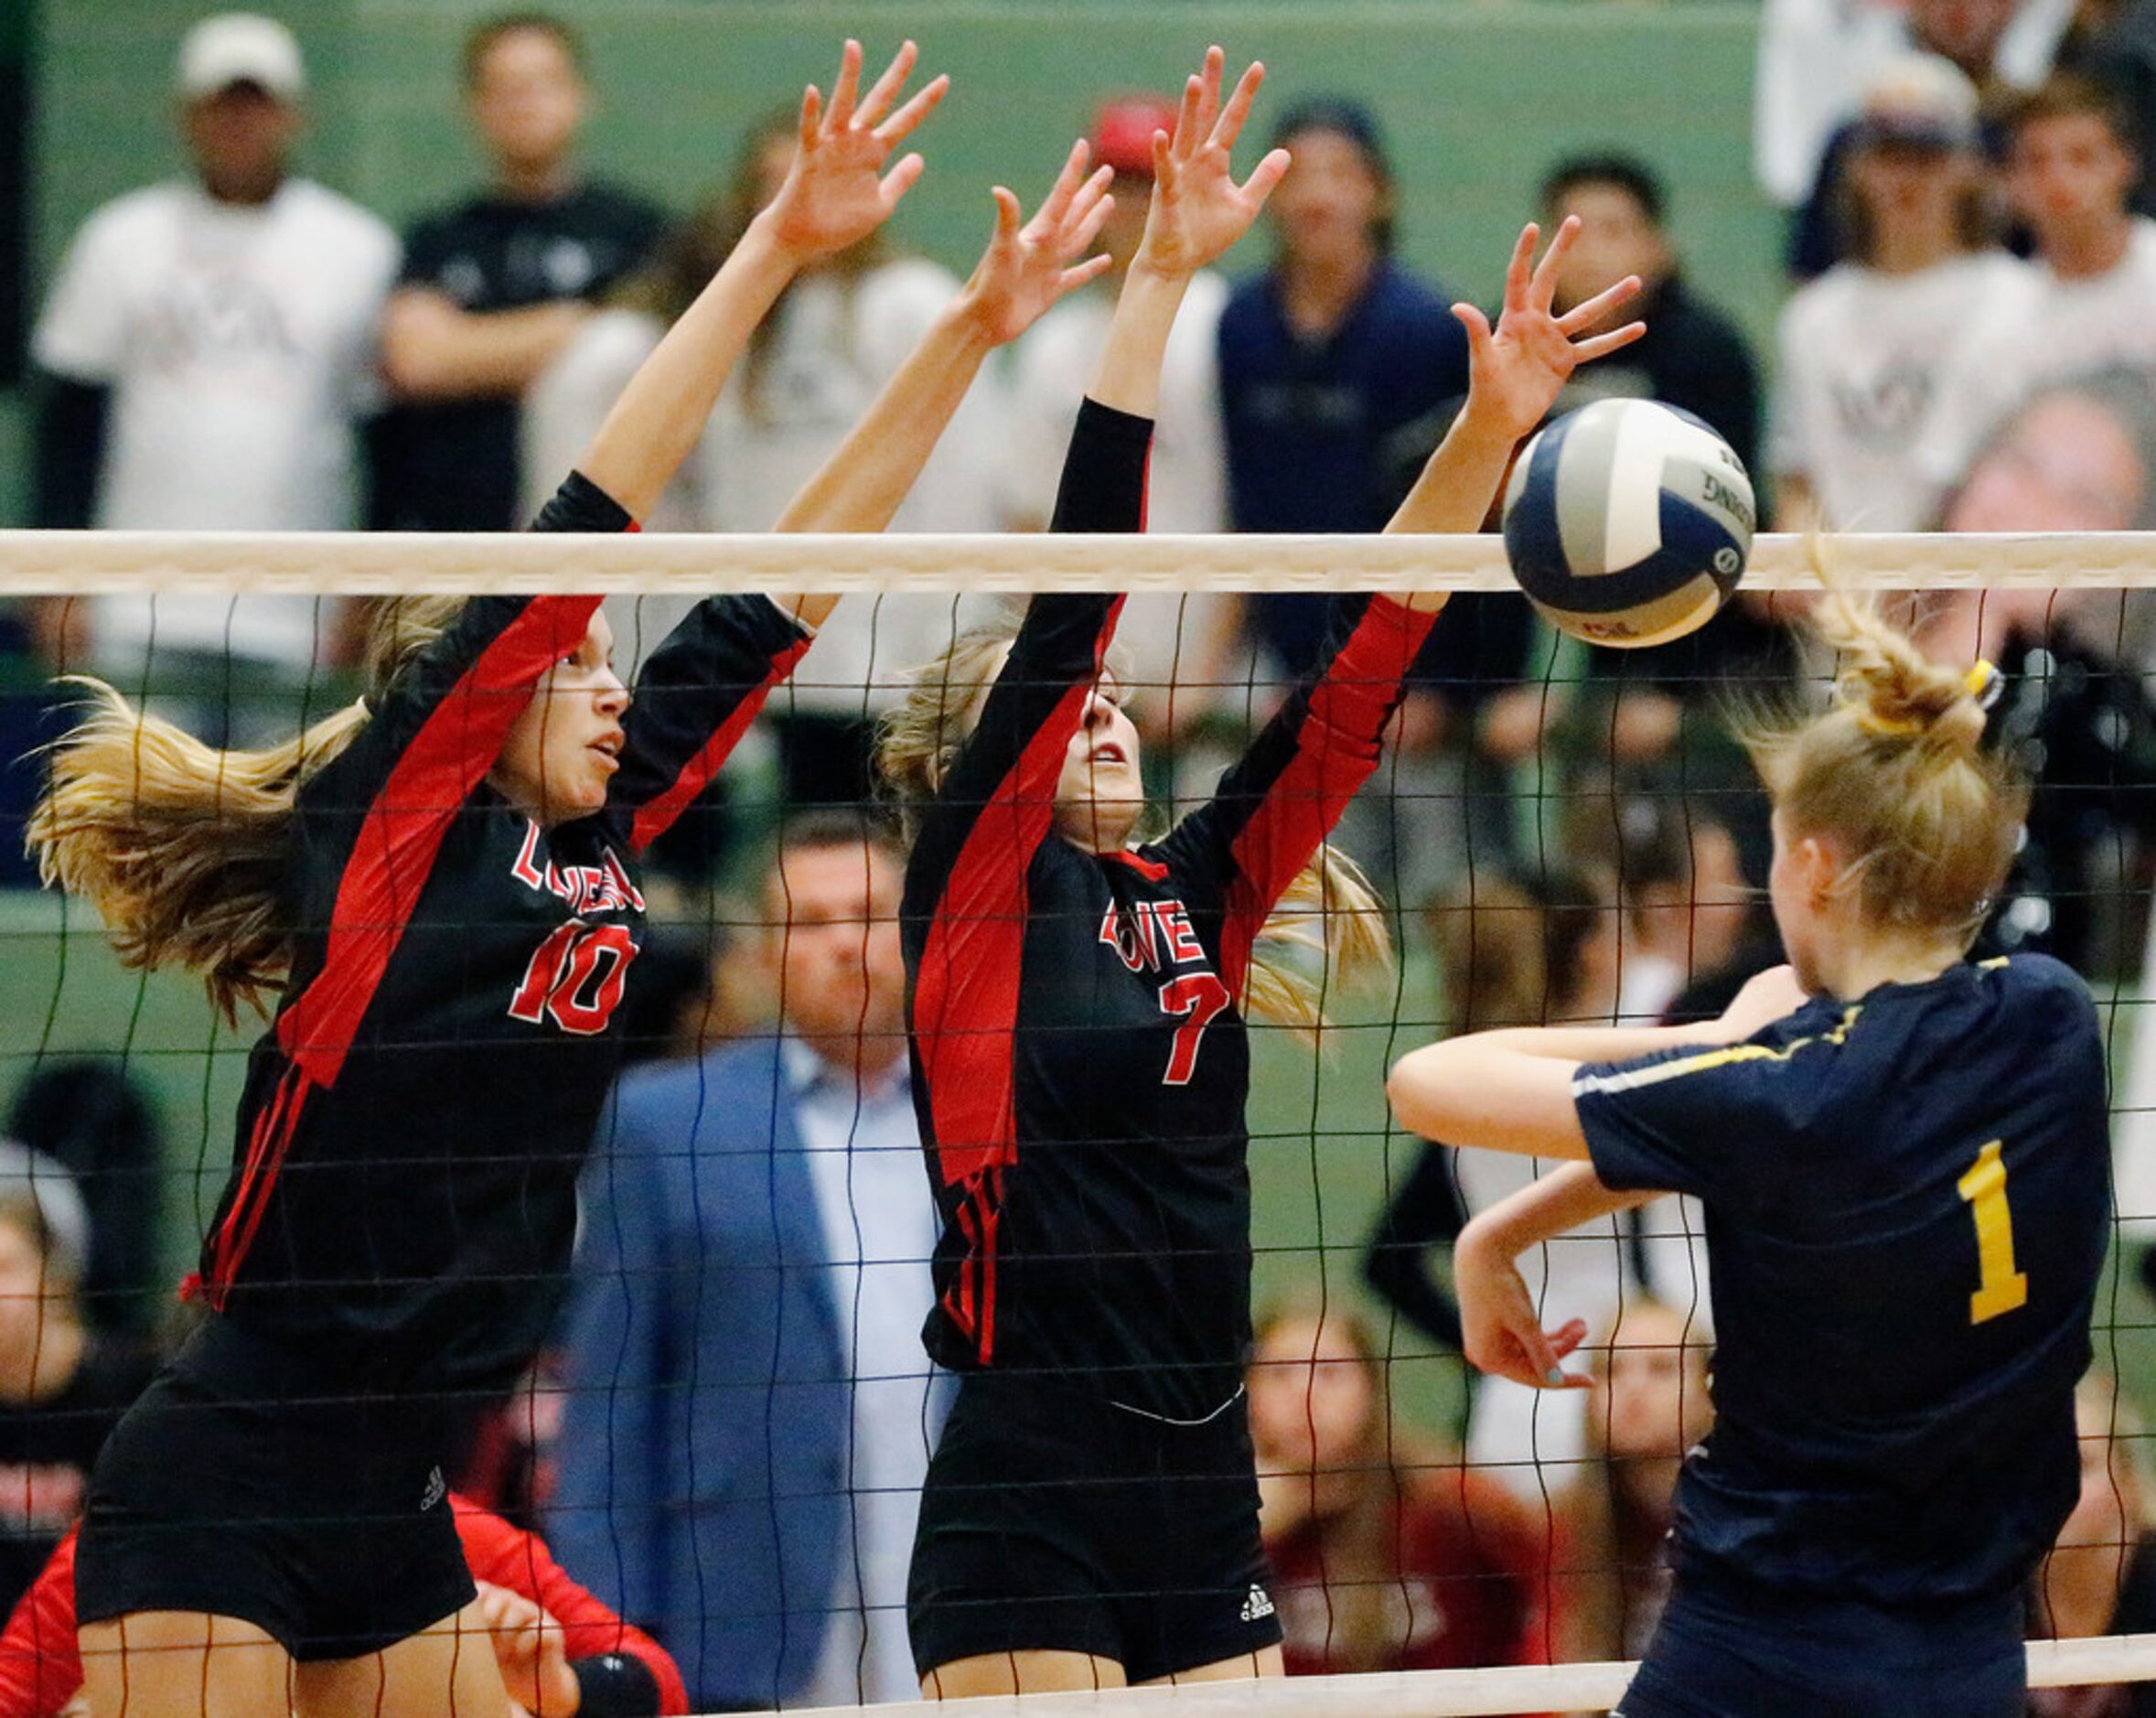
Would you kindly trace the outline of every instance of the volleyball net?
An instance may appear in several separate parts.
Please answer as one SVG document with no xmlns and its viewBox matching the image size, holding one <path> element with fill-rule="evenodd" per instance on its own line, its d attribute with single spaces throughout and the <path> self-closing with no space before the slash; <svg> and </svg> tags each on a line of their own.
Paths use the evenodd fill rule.
<svg viewBox="0 0 2156 1718">
<path fill-rule="evenodd" d="M 1552 1320 L 1586 1316 L 1593 1390 L 1565 1397 L 1475 1386 L 1459 1357 L 1445 1261 L 1457 1226 L 1530 1173 L 1425 1144 L 1390 1122 L 1382 1078 L 1399 1054 L 1463 1027 L 1711 1015 L 1775 951 L 1765 907 L 1766 806 L 1727 722 L 1732 710 L 1817 699 L 1833 668 L 1792 623 L 1818 585 L 1801 539 L 1761 537 L 1738 609 L 1696 641 L 1638 656 L 1594 650 L 1549 631 L 1518 597 L 1496 538 L 341 537 L 0 532 L 12 653 L 0 655 L 0 746 L 14 763 L 0 807 L 0 1114 L 22 1148 L 0 1164 L 0 1230 L 11 1185 L 27 1186 L 48 1244 L 47 1296 L 78 1291 L 83 1323 L 115 1346 L 162 1351 L 177 1332 L 168 1304 L 225 1187 L 255 1019 L 223 1024 L 187 974 L 123 970 L 91 910 L 46 892 L 16 855 L 42 754 L 73 719 L 59 674 L 87 671 L 200 736 L 238 747 L 276 744 L 359 698 L 358 649 L 370 605 L 389 596 L 603 592 L 625 679 L 698 598 L 719 592 L 843 592 L 837 616 L 638 874 L 650 928 L 623 1007 L 638 1096 L 598 1130 L 567 1317 L 513 1393 L 462 1404 L 447 1481 L 473 1501 L 545 1535 L 566 1574 L 674 1655 L 694 1707 L 911 1712 L 903 1611 L 914 1499 L 950 1395 L 918 1348 L 935 1224 L 904 1086 L 883 1054 L 832 1055 L 829 1012 L 863 1023 L 896 903 L 872 878 L 891 816 L 870 785 L 874 725 L 956 632 L 1043 591 L 1131 590 L 1110 669 L 1142 741 L 1146 791 L 1165 821 L 1198 804 L 1292 688 L 1330 593 L 1453 591 L 1373 775 L 1335 832 L 1371 883 L 1399 960 L 1390 978 L 1358 990 L 1320 955 L 1294 950 L 1328 1020 L 1314 1055 L 1282 1028 L 1253 1025 L 1250 1165 L 1258 1348 L 1248 1386 L 1274 1576 L 1250 1601 L 1278 1609 L 1295 1675 L 1278 1682 L 1030 1696 L 961 1709 L 1035 1718 L 1078 1712 L 1382 1718 L 1607 1710 L 1618 1698 L 1668 1586 L 1658 1552 L 1677 1460 L 1708 1424 L 1712 1312 L 1699 1209 L 1675 1199 L 1549 1246 L 1529 1275 Z M 2156 540 L 2096 535 L 1839 537 L 1830 553 L 1847 585 L 1879 591 L 1947 650 L 1991 653 L 2007 675 L 1992 729 L 2037 778 L 2030 835 L 1985 947 L 2058 952 L 2091 982 L 2110 1042 L 2118 1172 L 2116 1261 L 2098 1302 L 2089 1478 L 2052 1597 L 2032 1591 L 2033 1635 L 2067 1631 L 2067 1600 L 2156 1574 L 2156 1498 L 2140 1408 L 2156 1404 L 2156 1313 L 2141 1272 L 2156 1239 L 2156 950 L 2148 911 L 2156 858 Z M 2115 1607 L 2090 1638 L 2031 1641 L 2036 1686 L 2156 1680 L 2156 1638 Z M 33 1546 L 65 1522 L 31 1476 L 0 1464 L 0 1519 Z M 577 1351 L 574 1317 L 594 1273 L 620 1315 L 604 1352 Z M 605 987 L 600 968 L 553 973 L 537 1004 L 574 1009 Z M 849 949 L 842 980 L 811 957 L 835 920 Z M 835 875 L 796 862 L 853 845 Z"/>
</svg>

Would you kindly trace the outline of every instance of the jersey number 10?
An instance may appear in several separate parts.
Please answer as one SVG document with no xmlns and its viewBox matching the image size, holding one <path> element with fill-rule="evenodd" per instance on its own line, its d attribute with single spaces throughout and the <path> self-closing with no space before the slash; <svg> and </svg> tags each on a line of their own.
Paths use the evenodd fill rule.
<svg viewBox="0 0 2156 1718">
<path fill-rule="evenodd" d="M 1970 1207 L 1979 1246 L 1979 1286 L 1970 1296 L 1970 1324 L 1979 1325 L 2024 1305 L 2028 1298 L 2027 1276 L 2016 1269 L 2011 1219 L 2001 1141 L 1995 1140 L 1983 1146 L 1975 1164 L 1958 1182 L 1958 1197 Z"/>
</svg>

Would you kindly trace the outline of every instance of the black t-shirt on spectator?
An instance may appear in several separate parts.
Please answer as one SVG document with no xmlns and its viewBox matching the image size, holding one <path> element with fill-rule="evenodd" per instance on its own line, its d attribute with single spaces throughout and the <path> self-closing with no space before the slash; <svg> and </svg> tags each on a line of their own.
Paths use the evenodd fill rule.
<svg viewBox="0 0 2156 1718">
<path fill-rule="evenodd" d="M 92 1338 L 87 1342 L 74 1378 L 56 1395 L 30 1402 L 0 1402 L 0 1615 L 8 1612 L 38 1574 L 60 1538 L 80 1516 L 91 1470 L 107 1436 L 152 1377 L 153 1364 L 138 1351 Z"/>
<path fill-rule="evenodd" d="M 632 194 L 601 185 L 586 185 L 552 202 L 535 205 L 488 195 L 416 224 L 408 236 L 400 285 L 439 291 L 467 311 L 486 314 L 603 295 L 647 257 L 666 226 L 663 211 Z M 445 531 L 511 530 L 519 522 L 518 401 L 507 396 L 406 405 L 385 415 L 379 433 L 372 522 L 377 528 Z"/>
</svg>

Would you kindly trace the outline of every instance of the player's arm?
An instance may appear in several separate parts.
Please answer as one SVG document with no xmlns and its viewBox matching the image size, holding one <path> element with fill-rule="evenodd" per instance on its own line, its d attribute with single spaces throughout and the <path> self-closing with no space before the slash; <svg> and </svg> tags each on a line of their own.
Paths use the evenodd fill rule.
<svg viewBox="0 0 2156 1718">
<path fill-rule="evenodd" d="M 1531 223 L 1523 230 L 1507 267 L 1502 314 L 1495 330 L 1478 307 L 1462 302 L 1453 307 L 1470 342 L 1470 388 L 1466 403 L 1385 531 L 1391 532 L 1469 533 L 1483 528 L 1518 443 L 1542 421 L 1575 368 L 1640 338 L 1646 326 L 1636 321 L 1604 334 L 1587 333 L 1639 288 L 1637 277 L 1627 277 L 1560 317 L 1551 309 L 1558 268 L 1580 230 L 1577 218 L 1567 218 L 1538 267 L 1532 258 L 1540 230 Z M 1432 593 L 1409 598 L 1410 605 L 1431 613 L 1443 607 L 1444 596 Z"/>
<path fill-rule="evenodd" d="M 467 311 L 438 288 L 409 283 L 393 291 L 384 306 L 381 335 L 381 370 L 394 397 L 411 403 L 514 396 L 529 386 L 564 349 L 592 311 L 583 301 L 567 300 L 494 312 Z"/>
<path fill-rule="evenodd" d="M 1387 1082 L 1388 1099 L 1400 1123 L 1424 1136 L 1457 1145 L 1576 1159 L 1590 1154 L 1573 1094 L 1574 1077 L 1584 1063 L 1630 1061 L 1675 1050 L 1738 1043 L 1804 1004 L 1804 993 L 1787 967 L 1777 967 L 1750 981 L 1716 1021 L 1671 1027 L 1521 1027 L 1471 1034 L 1411 1052 L 1396 1062 Z"/>
<path fill-rule="evenodd" d="M 1110 208 L 1108 168 L 1087 176 L 1087 145 L 1074 146 L 1052 190 L 1032 220 L 1023 225 L 1016 198 L 1005 188 L 995 187 L 996 225 L 989 247 L 963 289 L 941 313 L 853 431 L 781 515 L 775 528 L 781 532 L 863 532 L 883 531 L 912 489 L 992 349 L 1015 338 L 1067 292 L 1095 277 L 1111 263 L 1105 254 L 1074 263 L 1090 246 Z M 809 625 L 819 625 L 837 599 L 810 596 L 799 600 L 798 613 Z"/>
<path fill-rule="evenodd" d="M 1615 1192 L 1603 1185 L 1588 1164 L 1571 1164 L 1544 1176 L 1472 1220 L 1462 1233 L 1454 1251 L 1454 1279 L 1464 1332 L 1463 1351 L 1479 1369 L 1535 1388 L 1585 1388 L 1588 1380 L 1562 1372 L 1561 1362 L 1588 1335 L 1584 1321 L 1573 1317 L 1551 1331 L 1545 1328 L 1516 1262 L 1524 1251 L 1619 1211 L 1643 1205 L 1661 1196 L 1656 1191 Z"/>
<path fill-rule="evenodd" d="M 828 109 L 814 85 L 805 92 L 800 112 L 799 145 L 780 191 L 756 219 L 715 276 L 633 378 L 578 466 L 584 474 L 637 518 L 649 512 L 701 434 L 752 331 L 801 267 L 858 242 L 883 223 L 924 168 L 920 156 L 910 154 L 885 171 L 890 153 L 941 100 L 949 81 L 939 77 L 901 105 L 894 105 L 917 54 L 908 41 L 871 90 L 857 95 L 862 50 L 849 40 Z"/>
</svg>

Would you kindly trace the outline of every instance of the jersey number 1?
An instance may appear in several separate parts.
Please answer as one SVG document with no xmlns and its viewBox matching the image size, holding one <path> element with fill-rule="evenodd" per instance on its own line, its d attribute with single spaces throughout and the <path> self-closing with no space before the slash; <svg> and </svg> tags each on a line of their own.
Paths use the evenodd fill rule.
<svg viewBox="0 0 2156 1718">
<path fill-rule="evenodd" d="M 1970 1324 L 1979 1325 L 2024 1305 L 2028 1298 L 2027 1276 L 2016 1269 L 2011 1219 L 2001 1141 L 1995 1140 L 1983 1146 L 1975 1164 L 1957 1183 L 1960 1198 L 1970 1206 L 1979 1245 L 1979 1287 L 1970 1296 Z"/>
</svg>

